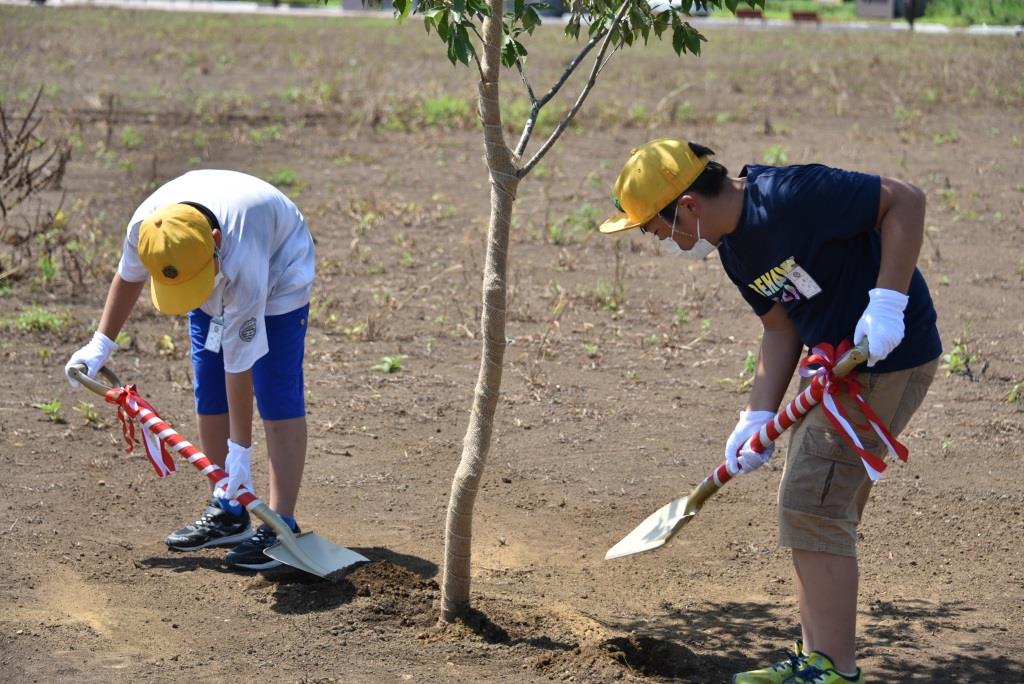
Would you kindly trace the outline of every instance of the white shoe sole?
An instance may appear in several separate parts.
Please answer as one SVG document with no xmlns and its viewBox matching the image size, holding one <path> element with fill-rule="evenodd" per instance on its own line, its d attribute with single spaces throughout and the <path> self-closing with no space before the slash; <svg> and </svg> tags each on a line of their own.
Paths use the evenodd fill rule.
<svg viewBox="0 0 1024 684">
<path fill-rule="evenodd" d="M 248 562 L 233 562 L 227 559 L 226 561 L 231 567 L 248 569 L 249 570 L 264 570 L 274 568 L 283 565 L 282 561 L 268 557 L 267 556 L 265 562 L 254 563 Z"/>
<path fill-rule="evenodd" d="M 189 551 L 207 548 L 225 546 L 235 546 L 244 541 L 252 537 L 253 533 L 249 525 L 245 529 L 238 533 L 223 537 L 219 537 L 211 540 L 200 545 L 190 546 L 179 546 L 169 543 L 166 545 L 171 549 L 179 551 Z"/>
</svg>

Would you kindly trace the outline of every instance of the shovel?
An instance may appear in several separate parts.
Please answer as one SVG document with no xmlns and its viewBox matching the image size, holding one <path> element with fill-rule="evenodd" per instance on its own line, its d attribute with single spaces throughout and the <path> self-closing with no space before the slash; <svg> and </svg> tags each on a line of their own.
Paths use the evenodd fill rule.
<svg viewBox="0 0 1024 684">
<path fill-rule="evenodd" d="M 312 532 L 295 534 L 276 512 L 243 487 L 235 497 L 247 510 L 272 528 L 277 536 L 278 542 L 264 551 L 266 555 L 294 568 L 325 578 L 357 563 L 368 562 L 369 559 L 350 549 L 336 545 Z M 88 377 L 85 365 L 78 365 L 68 369 L 69 376 L 104 398 L 107 402 L 116 404 L 126 412 L 131 420 L 137 416 L 144 430 L 148 429 L 164 443 L 185 458 L 211 481 L 214 485 L 227 478 L 227 473 L 165 423 L 136 392 L 134 386 L 122 386 L 116 375 L 104 366 L 99 374 L 112 384 L 108 385 Z"/>
<path fill-rule="evenodd" d="M 610 549 L 605 556 L 605 560 L 613 559 L 656 549 L 667 543 L 677 532 L 697 515 L 706 501 L 734 477 L 724 461 L 685 497 L 673 500 L 653 513 Z M 816 374 L 807 388 L 802 392 L 771 420 L 764 424 L 759 432 L 750 438 L 750 448 L 760 453 L 822 400 L 826 381 L 822 375 Z M 845 376 L 868 358 L 868 343 L 865 337 L 860 344 L 846 352 L 834 365 L 831 372 L 832 377 L 838 378 Z"/>
</svg>

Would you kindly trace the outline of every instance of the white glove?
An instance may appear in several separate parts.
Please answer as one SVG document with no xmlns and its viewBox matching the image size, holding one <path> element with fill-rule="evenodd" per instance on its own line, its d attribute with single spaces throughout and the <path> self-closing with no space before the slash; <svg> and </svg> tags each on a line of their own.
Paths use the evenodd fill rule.
<svg viewBox="0 0 1024 684">
<path fill-rule="evenodd" d="M 774 444 L 769 445 L 763 453 L 759 453 L 749 448 L 748 442 L 763 424 L 774 418 L 775 413 L 768 411 L 741 411 L 739 420 L 727 442 L 725 450 L 725 456 L 728 470 L 731 475 L 746 474 L 755 470 L 768 461 L 774 449 Z"/>
<path fill-rule="evenodd" d="M 237 503 L 236 498 L 240 489 L 243 485 L 251 494 L 255 491 L 251 477 L 251 457 L 252 447 L 243 447 L 229 439 L 225 468 L 229 477 L 220 481 L 214 491 L 214 496 Z"/>
<path fill-rule="evenodd" d="M 867 366 L 871 367 L 888 356 L 902 341 L 905 330 L 903 313 L 909 300 L 908 296 L 898 291 L 880 288 L 869 290 L 869 303 L 856 325 L 853 341 L 857 345 L 866 335 L 869 346 L 869 357 Z"/>
<path fill-rule="evenodd" d="M 105 364 L 111 354 L 119 348 L 117 344 L 97 329 L 89 343 L 74 353 L 65 366 L 65 373 L 72 388 L 76 388 L 81 384 L 71 378 L 69 372 L 72 366 L 85 365 L 87 377 L 95 378 L 98 372 Z"/>
</svg>

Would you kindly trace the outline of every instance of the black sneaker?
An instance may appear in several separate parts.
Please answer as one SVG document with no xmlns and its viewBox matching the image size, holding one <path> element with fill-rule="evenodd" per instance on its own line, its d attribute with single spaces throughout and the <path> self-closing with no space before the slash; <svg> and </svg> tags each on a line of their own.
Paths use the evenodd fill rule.
<svg viewBox="0 0 1024 684">
<path fill-rule="evenodd" d="M 254 535 L 249 539 L 239 544 L 226 555 L 225 562 L 231 566 L 253 570 L 264 570 L 281 566 L 282 562 L 264 554 L 264 550 L 277 543 L 277 535 L 269 525 L 261 524 Z M 301 531 L 296 523 L 293 532 L 298 535 Z"/>
<path fill-rule="evenodd" d="M 174 550 L 186 551 L 217 546 L 232 546 L 246 539 L 251 533 L 249 513 L 243 508 L 241 516 L 235 516 L 220 507 L 216 499 L 211 498 L 205 510 L 199 519 L 171 533 L 164 539 L 168 547 Z"/>
</svg>

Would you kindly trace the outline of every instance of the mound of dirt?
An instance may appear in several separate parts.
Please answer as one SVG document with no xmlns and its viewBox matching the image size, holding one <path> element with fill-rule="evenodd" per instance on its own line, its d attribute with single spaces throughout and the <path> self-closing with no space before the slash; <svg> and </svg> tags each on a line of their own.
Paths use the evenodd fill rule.
<svg viewBox="0 0 1024 684">
<path fill-rule="evenodd" d="M 361 565 L 350 571 L 346 576 L 327 581 L 289 569 L 283 569 L 255 579 L 246 592 L 257 596 L 257 601 L 262 603 L 273 602 L 273 611 L 285 614 L 294 614 L 329 611 L 345 604 L 355 603 L 357 609 L 376 614 L 401 616 L 403 622 L 429 612 L 438 590 L 436 581 L 422 579 L 410 571 L 386 561 L 376 561 Z"/>
<path fill-rule="evenodd" d="M 703 671 L 701 659 L 688 648 L 675 642 L 632 633 L 628 635 L 615 637 L 598 642 L 580 645 L 573 649 L 556 653 L 547 653 L 534 660 L 533 669 L 555 676 L 569 672 L 582 676 L 585 681 L 591 678 L 621 678 L 631 673 L 648 677 L 671 678 L 688 678 Z"/>
</svg>

